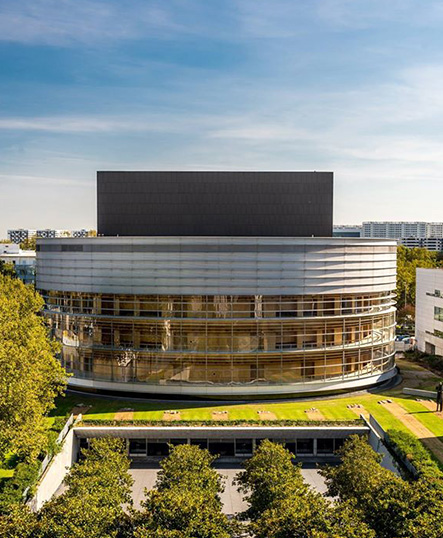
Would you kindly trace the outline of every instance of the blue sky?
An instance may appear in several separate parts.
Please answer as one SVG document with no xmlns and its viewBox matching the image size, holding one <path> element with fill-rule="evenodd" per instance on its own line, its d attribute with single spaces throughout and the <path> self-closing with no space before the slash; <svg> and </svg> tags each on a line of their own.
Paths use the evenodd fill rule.
<svg viewBox="0 0 443 538">
<path fill-rule="evenodd" d="M 95 227 L 95 173 L 97 169 L 274 170 L 332 170 L 335 174 L 335 223 L 352 223 L 364 220 L 443 220 L 443 2 L 428 0 L 81 0 L 0 0 L 0 239 L 9 227 L 62 228 Z"/>
</svg>

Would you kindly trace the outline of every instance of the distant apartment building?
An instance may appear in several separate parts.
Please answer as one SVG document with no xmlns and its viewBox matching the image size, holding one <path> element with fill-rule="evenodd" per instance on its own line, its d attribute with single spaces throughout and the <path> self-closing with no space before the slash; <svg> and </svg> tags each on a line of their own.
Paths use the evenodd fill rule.
<svg viewBox="0 0 443 538">
<path fill-rule="evenodd" d="M 86 229 L 74 230 L 41 229 L 37 230 L 23 229 L 15 229 L 11 230 L 8 230 L 8 238 L 12 243 L 19 244 L 34 237 L 45 238 L 57 238 L 68 237 L 81 238 L 88 237 L 91 233 L 91 231 Z"/>
<path fill-rule="evenodd" d="M 19 244 L 31 238 L 36 236 L 36 230 L 24 229 L 14 229 L 12 230 L 8 230 L 8 238 L 12 243 Z"/>
<path fill-rule="evenodd" d="M 431 251 L 443 251 L 443 223 L 435 222 L 392 222 L 386 221 L 382 222 L 372 221 L 362 223 L 362 237 L 369 238 L 374 238 L 397 239 L 398 243 L 409 248 L 425 248 Z"/>
<path fill-rule="evenodd" d="M 361 237 L 362 231 L 362 225 L 333 225 L 333 237 Z"/>
<path fill-rule="evenodd" d="M 36 255 L 35 251 L 29 250 L 24 250 L 20 249 L 18 244 L 10 243 L 0 243 L 0 261 L 7 263 L 12 264 L 18 277 L 26 284 L 34 283 L 35 279 L 35 275 Z"/>
<path fill-rule="evenodd" d="M 38 237 L 45 238 L 56 238 L 57 236 L 57 231 L 53 229 L 45 229 L 41 230 L 37 230 L 36 232 L 36 236 Z"/>
<path fill-rule="evenodd" d="M 372 221 L 362 223 L 362 237 L 369 238 L 388 238 L 392 239 L 411 238 L 443 238 L 443 223 L 413 222 L 392 222 L 386 221 L 382 222 Z"/>
<path fill-rule="evenodd" d="M 416 296 L 416 324 L 415 333 L 418 349 L 429 354 L 443 356 L 443 269 L 417 269 Z"/>
<path fill-rule="evenodd" d="M 80 229 L 82 230 L 74 230 L 71 232 L 71 236 L 75 238 L 84 238 L 89 236 L 89 231 L 85 229 Z"/>
<path fill-rule="evenodd" d="M 399 239 L 399 244 L 409 248 L 424 248 L 431 251 L 436 251 L 440 252 L 443 251 L 443 238 L 439 237 L 416 238 L 412 237 L 408 237 Z"/>
</svg>

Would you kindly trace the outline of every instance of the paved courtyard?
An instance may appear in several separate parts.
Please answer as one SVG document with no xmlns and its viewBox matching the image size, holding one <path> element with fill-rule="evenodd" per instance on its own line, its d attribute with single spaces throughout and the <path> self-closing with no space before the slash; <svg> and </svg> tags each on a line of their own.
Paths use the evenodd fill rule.
<svg viewBox="0 0 443 538">
<path fill-rule="evenodd" d="M 227 514 L 234 514 L 245 510 L 247 506 L 237 488 L 233 483 L 236 474 L 242 470 L 241 464 L 218 464 L 216 467 L 220 474 L 226 477 L 225 482 L 225 490 L 221 497 L 223 505 L 223 511 Z M 140 463 L 132 463 L 130 473 L 134 480 L 133 493 L 134 507 L 138 508 L 144 497 L 144 492 L 145 488 L 150 489 L 154 488 L 157 475 L 159 468 L 158 464 Z M 306 482 L 317 491 L 325 494 L 326 488 L 323 477 L 320 476 L 315 466 L 306 464 L 302 470 L 302 474 Z"/>
</svg>

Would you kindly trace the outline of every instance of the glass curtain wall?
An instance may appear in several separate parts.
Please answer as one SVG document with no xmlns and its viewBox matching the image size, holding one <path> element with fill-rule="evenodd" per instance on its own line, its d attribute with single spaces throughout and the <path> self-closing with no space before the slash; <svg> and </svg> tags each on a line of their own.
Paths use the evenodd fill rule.
<svg viewBox="0 0 443 538">
<path fill-rule="evenodd" d="M 63 345 L 61 360 L 66 369 L 76 377 L 118 382 L 160 384 L 286 384 L 372 375 L 389 370 L 393 365 L 395 320 L 394 297 L 388 293 L 360 295 L 264 296 L 145 296 L 77 293 L 71 292 L 47 292 L 45 315 L 54 335 Z"/>
</svg>

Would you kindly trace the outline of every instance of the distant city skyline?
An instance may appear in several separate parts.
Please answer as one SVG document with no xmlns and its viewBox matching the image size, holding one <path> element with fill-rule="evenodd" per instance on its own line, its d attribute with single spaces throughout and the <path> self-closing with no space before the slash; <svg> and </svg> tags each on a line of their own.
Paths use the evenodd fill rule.
<svg viewBox="0 0 443 538">
<path fill-rule="evenodd" d="M 0 51 L 2 63 L 0 78 L 0 238 L 6 238 L 8 228 L 96 229 L 96 170 L 312 170 L 335 172 L 334 224 L 357 224 L 367 220 L 395 221 L 442 221 L 441 200 L 443 196 L 442 122 L 443 118 L 442 3 L 437 1 L 328 0 L 298 1 L 230 0 L 212 4 L 201 0 L 169 1 L 64 0 L 4 0 L 0 5 Z"/>
</svg>

